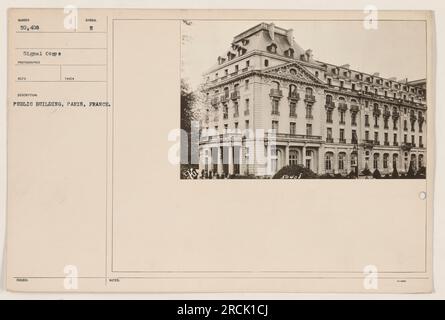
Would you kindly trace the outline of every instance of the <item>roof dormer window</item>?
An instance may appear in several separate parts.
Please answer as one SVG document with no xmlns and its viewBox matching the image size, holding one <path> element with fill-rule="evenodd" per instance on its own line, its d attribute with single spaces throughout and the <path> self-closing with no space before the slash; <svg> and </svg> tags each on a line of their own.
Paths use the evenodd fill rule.
<svg viewBox="0 0 445 320">
<path fill-rule="evenodd" d="M 277 52 L 277 45 L 274 43 L 273 43 L 267 47 L 267 50 L 268 52 L 276 54 Z"/>
</svg>

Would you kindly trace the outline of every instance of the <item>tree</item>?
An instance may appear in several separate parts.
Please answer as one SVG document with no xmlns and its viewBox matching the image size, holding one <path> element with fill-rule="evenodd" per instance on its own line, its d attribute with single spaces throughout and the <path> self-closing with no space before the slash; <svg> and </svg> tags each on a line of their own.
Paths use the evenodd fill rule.
<svg viewBox="0 0 445 320">
<path fill-rule="evenodd" d="M 198 152 L 194 143 L 193 145 L 191 139 L 192 125 L 192 121 L 198 120 L 198 116 L 195 107 L 194 107 L 197 100 L 197 95 L 191 90 L 189 86 L 184 79 L 181 79 L 180 89 L 181 91 L 181 99 L 180 103 L 181 115 L 180 123 L 181 133 L 181 146 L 180 155 L 181 165 L 188 164 L 192 164 L 192 152 Z M 193 166 L 196 167 L 197 165 Z"/>
<path fill-rule="evenodd" d="M 300 165 L 291 165 L 281 168 L 273 177 L 273 179 L 291 178 L 298 179 L 311 179 L 318 178 L 318 175 L 311 170 Z"/>
<path fill-rule="evenodd" d="M 407 177 L 409 178 L 413 178 L 415 177 L 415 173 L 414 162 L 415 161 L 411 160 L 409 166 L 409 168 L 407 173 Z"/>
<path fill-rule="evenodd" d="M 378 179 L 380 179 L 381 178 L 381 174 L 379 170 L 376 168 L 373 174 L 373 178 Z"/>
</svg>

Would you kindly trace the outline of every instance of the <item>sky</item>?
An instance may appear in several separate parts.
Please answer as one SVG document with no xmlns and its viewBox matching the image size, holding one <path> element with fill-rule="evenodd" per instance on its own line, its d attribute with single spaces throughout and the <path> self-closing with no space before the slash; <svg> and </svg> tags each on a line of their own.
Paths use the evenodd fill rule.
<svg viewBox="0 0 445 320">
<path fill-rule="evenodd" d="M 351 69 L 369 73 L 379 72 L 382 77 L 396 77 L 400 79 L 416 80 L 426 77 L 426 26 L 424 21 L 378 21 L 378 29 L 365 29 L 362 21 L 273 21 L 275 25 L 287 29 L 292 28 L 294 32 L 294 40 L 304 49 L 312 49 L 314 57 L 317 60 L 337 65 L 350 64 Z M 216 64 L 217 57 L 229 49 L 234 36 L 260 23 L 260 21 L 192 21 L 190 25 L 182 24 L 182 69 L 181 67 L 182 77 L 188 81 L 193 89 L 197 88 L 202 81 L 202 74 Z"/>
</svg>

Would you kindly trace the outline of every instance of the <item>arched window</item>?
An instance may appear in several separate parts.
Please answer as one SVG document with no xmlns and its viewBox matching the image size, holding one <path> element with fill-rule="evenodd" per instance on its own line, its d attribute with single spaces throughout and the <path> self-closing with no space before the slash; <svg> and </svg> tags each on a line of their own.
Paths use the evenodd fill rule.
<svg viewBox="0 0 445 320">
<path fill-rule="evenodd" d="M 343 152 L 342 152 L 338 154 L 338 169 L 340 170 L 344 170 L 345 168 L 345 164 L 346 154 Z"/>
<path fill-rule="evenodd" d="M 269 61 L 270 60 L 266 59 L 264 61 L 264 66 L 267 67 L 269 66 Z"/>
<path fill-rule="evenodd" d="M 298 163 L 298 151 L 294 149 L 292 151 L 292 148 L 289 152 L 289 165 L 297 165 Z"/>
<path fill-rule="evenodd" d="M 389 168 L 388 167 L 389 154 L 387 153 L 386 152 L 383 156 L 383 168 L 385 169 Z"/>
<path fill-rule="evenodd" d="M 296 85 L 291 84 L 290 86 L 289 84 L 289 96 L 292 96 L 296 94 L 297 90 L 297 89 Z"/>
<path fill-rule="evenodd" d="M 290 74 L 294 75 L 298 74 L 297 73 L 296 69 L 292 68 L 289 70 Z"/>
<path fill-rule="evenodd" d="M 393 163 L 393 167 L 396 168 L 397 168 L 398 158 L 398 154 L 396 153 L 393 154 L 393 160 L 392 158 Z"/>
<path fill-rule="evenodd" d="M 418 158 L 418 167 L 421 168 L 424 166 L 423 161 L 423 157 L 424 157 L 421 153 Z"/>
<path fill-rule="evenodd" d="M 327 152 L 325 155 L 325 169 L 327 172 L 332 171 L 333 154 L 332 152 Z"/>
<path fill-rule="evenodd" d="M 271 83 L 272 87 L 272 89 L 276 89 L 279 90 L 280 88 L 280 83 L 276 81 L 272 81 Z"/>
<path fill-rule="evenodd" d="M 374 169 L 378 169 L 379 159 L 379 153 L 375 153 L 373 156 L 373 167 Z"/>
<path fill-rule="evenodd" d="M 309 87 L 307 87 L 306 90 L 306 95 L 311 96 L 313 95 L 313 89 Z"/>
<path fill-rule="evenodd" d="M 357 166 L 357 154 L 356 152 L 352 152 L 351 155 L 350 161 L 351 165 L 351 167 L 353 167 Z"/>
<path fill-rule="evenodd" d="M 330 95 L 326 95 L 326 104 L 331 104 L 333 99 L 332 100 L 332 96 Z"/>
</svg>

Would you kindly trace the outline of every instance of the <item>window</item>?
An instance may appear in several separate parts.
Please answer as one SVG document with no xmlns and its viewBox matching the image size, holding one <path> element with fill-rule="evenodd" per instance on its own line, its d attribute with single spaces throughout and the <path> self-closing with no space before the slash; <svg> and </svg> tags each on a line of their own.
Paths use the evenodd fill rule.
<svg viewBox="0 0 445 320">
<path fill-rule="evenodd" d="M 308 124 L 310 123 L 306 124 L 306 134 L 307 136 L 311 136 L 312 134 L 312 124 Z"/>
<path fill-rule="evenodd" d="M 275 99 L 273 99 L 272 102 L 272 114 L 275 115 L 279 115 L 279 100 Z"/>
<path fill-rule="evenodd" d="M 379 123 L 378 119 L 379 121 L 379 117 L 380 116 L 376 115 L 374 117 L 374 127 L 377 128 L 379 127 Z"/>
<path fill-rule="evenodd" d="M 327 123 L 331 123 L 333 122 L 332 119 L 332 110 L 327 110 L 326 113 L 326 119 Z"/>
<path fill-rule="evenodd" d="M 423 147 L 423 145 L 422 136 L 419 136 L 419 147 Z"/>
<path fill-rule="evenodd" d="M 234 102 L 234 117 L 238 117 L 239 115 L 239 106 L 238 102 Z"/>
<path fill-rule="evenodd" d="M 228 73 L 228 69 L 225 69 L 225 76 L 227 76 L 229 72 Z"/>
<path fill-rule="evenodd" d="M 245 120 L 245 129 L 248 130 L 249 128 L 249 120 Z"/>
<path fill-rule="evenodd" d="M 388 133 L 386 131 L 384 134 L 384 141 L 386 144 L 389 143 Z"/>
<path fill-rule="evenodd" d="M 294 122 L 290 122 L 290 133 L 291 135 L 295 135 L 296 133 L 296 123 Z"/>
<path fill-rule="evenodd" d="M 224 124 L 224 133 L 227 133 L 228 125 L 229 124 Z"/>
<path fill-rule="evenodd" d="M 264 66 L 267 67 L 269 66 L 269 62 L 268 59 L 265 59 L 264 62 Z"/>
<path fill-rule="evenodd" d="M 413 134 L 411 137 L 411 141 L 412 145 L 415 145 L 415 137 Z"/>
<path fill-rule="evenodd" d="M 379 139 L 379 133 L 378 132 L 374 132 L 374 142 L 377 143 L 378 143 Z"/>
<path fill-rule="evenodd" d="M 328 78 L 327 81 L 328 85 L 331 85 L 332 83 L 332 82 L 331 78 Z"/>
<path fill-rule="evenodd" d="M 277 121 L 272 121 L 272 129 L 278 131 L 279 122 Z"/>
<path fill-rule="evenodd" d="M 407 143 L 407 134 L 404 134 L 404 143 Z"/>
<path fill-rule="evenodd" d="M 351 84 L 351 87 L 352 91 L 355 91 L 355 83 Z"/>
<path fill-rule="evenodd" d="M 398 120 L 394 118 L 393 121 L 393 130 L 398 130 L 397 121 Z"/>
<path fill-rule="evenodd" d="M 249 101 L 250 103 L 249 99 L 245 99 L 245 110 L 248 111 L 249 111 Z"/>
<path fill-rule="evenodd" d="M 393 141 L 394 145 L 397 145 L 398 144 L 397 133 L 394 133 L 393 136 Z"/>
<path fill-rule="evenodd" d="M 365 140 L 369 140 L 369 131 L 365 131 Z"/>
<path fill-rule="evenodd" d="M 344 110 L 340 110 L 340 124 L 344 124 L 345 122 L 345 112 Z"/>
<path fill-rule="evenodd" d="M 317 71 L 315 71 L 315 75 L 318 79 L 319 76 L 319 72 Z"/>
<path fill-rule="evenodd" d="M 331 95 L 326 95 L 326 105 L 330 105 L 331 104 L 333 100 Z"/>
<path fill-rule="evenodd" d="M 239 127 L 239 123 L 237 122 L 234 123 L 235 130 L 237 130 Z"/>
<path fill-rule="evenodd" d="M 373 167 L 374 169 L 378 169 L 379 159 L 379 154 L 377 153 L 375 153 L 373 157 Z"/>
<path fill-rule="evenodd" d="M 368 127 L 369 127 L 369 115 L 365 115 L 365 126 Z"/>
<path fill-rule="evenodd" d="M 357 116 L 356 112 L 352 112 L 351 115 L 351 125 L 357 125 Z"/>
<path fill-rule="evenodd" d="M 311 119 L 313 118 L 312 113 L 312 107 L 311 105 L 307 105 L 306 108 L 306 117 L 307 119 Z"/>
<path fill-rule="evenodd" d="M 327 171 L 331 171 L 332 169 L 332 162 L 333 154 L 329 152 L 325 154 L 325 170 Z"/>
<path fill-rule="evenodd" d="M 290 150 L 289 153 L 289 165 L 297 165 L 298 163 L 298 151 L 296 150 Z"/>
<path fill-rule="evenodd" d="M 224 104 L 223 107 L 223 119 L 228 119 L 228 108 L 227 104 Z"/>
<path fill-rule="evenodd" d="M 250 65 L 250 61 L 248 59 L 246 62 L 246 67 L 247 69 Z"/>
<path fill-rule="evenodd" d="M 386 117 L 384 119 L 384 129 L 388 129 L 388 123 L 389 119 L 390 118 Z"/>
<path fill-rule="evenodd" d="M 346 154 L 344 153 L 339 153 L 338 158 L 338 169 L 340 170 L 344 170 L 345 168 L 345 162 Z"/>
<path fill-rule="evenodd" d="M 249 79 L 246 79 L 245 82 L 245 90 L 248 90 L 249 88 Z"/>
<path fill-rule="evenodd" d="M 297 106 L 295 102 L 290 102 L 290 115 L 291 117 L 295 117 L 297 116 L 296 111 L 296 106 Z"/>
<path fill-rule="evenodd" d="M 383 156 L 383 168 L 386 169 L 388 168 L 388 164 L 389 154 L 387 153 L 386 152 Z"/>
<path fill-rule="evenodd" d="M 346 139 L 345 141 L 345 134 L 344 136 L 345 130 L 343 128 L 339 130 L 339 136 L 340 142 L 341 142 L 345 143 Z"/>
<path fill-rule="evenodd" d="M 357 142 L 357 134 L 356 130 L 352 130 L 351 136 L 352 138 L 351 142 L 354 144 L 358 143 Z"/>
<path fill-rule="evenodd" d="M 332 133 L 332 128 L 327 128 L 327 142 L 333 142 Z"/>
<path fill-rule="evenodd" d="M 344 81 L 340 81 L 340 88 L 343 88 L 344 86 Z"/>
</svg>

